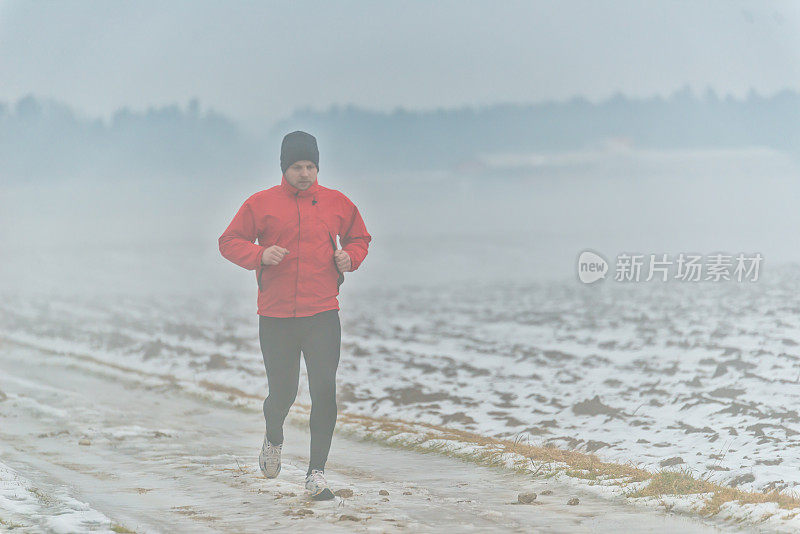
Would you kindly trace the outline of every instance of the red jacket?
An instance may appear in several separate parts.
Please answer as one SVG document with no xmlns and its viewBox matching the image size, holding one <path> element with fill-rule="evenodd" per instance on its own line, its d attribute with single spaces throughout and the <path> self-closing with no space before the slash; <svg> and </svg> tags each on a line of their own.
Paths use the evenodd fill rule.
<svg viewBox="0 0 800 534">
<path fill-rule="evenodd" d="M 297 317 L 310 316 L 323 311 L 339 308 L 337 296 L 340 275 L 335 263 L 336 236 L 340 236 L 341 247 L 351 257 L 351 270 L 356 270 L 365 258 L 371 238 L 355 205 L 341 192 L 321 186 L 315 181 L 306 191 L 295 188 L 282 177 L 281 184 L 254 194 L 245 201 L 219 239 L 219 249 L 223 257 L 246 269 L 255 271 L 259 287 L 257 314 L 272 317 Z M 289 250 L 278 265 L 262 265 L 261 258 L 264 250 L 273 245 L 278 245 Z"/>
</svg>

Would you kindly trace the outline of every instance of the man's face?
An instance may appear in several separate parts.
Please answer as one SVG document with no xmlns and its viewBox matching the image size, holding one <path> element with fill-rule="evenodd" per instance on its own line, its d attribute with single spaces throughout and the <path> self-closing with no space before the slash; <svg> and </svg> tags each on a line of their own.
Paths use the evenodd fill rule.
<svg viewBox="0 0 800 534">
<path fill-rule="evenodd" d="M 316 166 L 313 162 L 306 160 L 302 160 L 294 163 L 288 167 L 284 174 L 287 181 L 296 188 L 302 190 L 306 189 L 316 182 L 318 170 Z"/>
</svg>

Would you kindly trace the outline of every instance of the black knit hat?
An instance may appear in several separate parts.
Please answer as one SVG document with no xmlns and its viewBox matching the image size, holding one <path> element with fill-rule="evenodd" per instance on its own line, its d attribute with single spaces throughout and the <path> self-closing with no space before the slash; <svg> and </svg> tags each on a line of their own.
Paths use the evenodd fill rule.
<svg viewBox="0 0 800 534">
<path fill-rule="evenodd" d="M 280 157 L 281 169 L 283 173 L 295 162 L 305 160 L 312 161 L 319 170 L 319 153 L 316 138 L 308 133 L 301 131 L 295 131 L 288 134 L 283 138 Z"/>
</svg>

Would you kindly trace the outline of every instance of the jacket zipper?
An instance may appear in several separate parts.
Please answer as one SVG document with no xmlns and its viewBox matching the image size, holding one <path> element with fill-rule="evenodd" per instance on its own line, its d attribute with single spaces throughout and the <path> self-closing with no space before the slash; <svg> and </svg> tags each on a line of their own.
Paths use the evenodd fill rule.
<svg viewBox="0 0 800 534">
<path fill-rule="evenodd" d="M 295 195 L 295 199 L 297 211 L 298 219 L 298 233 L 297 260 L 296 283 L 294 295 L 294 305 L 293 316 L 296 317 L 297 303 L 297 296 L 299 285 L 299 268 L 300 258 L 301 258 L 299 249 L 300 245 L 301 219 L 298 197 L 299 190 Z"/>
</svg>

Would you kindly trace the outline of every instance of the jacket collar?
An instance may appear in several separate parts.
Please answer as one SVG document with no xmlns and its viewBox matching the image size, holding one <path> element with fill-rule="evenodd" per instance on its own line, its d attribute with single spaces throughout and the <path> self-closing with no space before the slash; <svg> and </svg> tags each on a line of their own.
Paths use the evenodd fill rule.
<svg viewBox="0 0 800 534">
<path fill-rule="evenodd" d="M 292 196 L 306 197 L 312 196 L 317 192 L 320 187 L 317 180 L 313 183 L 305 190 L 301 190 L 293 186 L 286 180 L 285 176 L 282 175 L 280 187 L 287 193 Z"/>
</svg>

